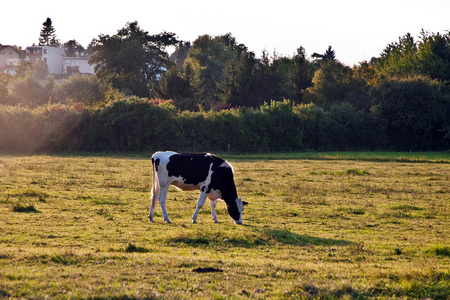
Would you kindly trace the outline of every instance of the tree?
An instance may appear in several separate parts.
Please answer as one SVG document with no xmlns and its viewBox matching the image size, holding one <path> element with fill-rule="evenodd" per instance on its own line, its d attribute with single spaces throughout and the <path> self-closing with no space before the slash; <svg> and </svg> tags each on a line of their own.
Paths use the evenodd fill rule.
<svg viewBox="0 0 450 300">
<path fill-rule="evenodd" d="M 93 75 L 87 75 L 75 74 L 65 79 L 61 85 L 57 87 L 56 93 L 60 101 L 64 99 L 65 102 L 72 103 L 80 102 L 86 105 L 91 105 L 105 100 L 105 94 L 108 89 L 108 87 L 100 83 L 97 78 Z"/>
<path fill-rule="evenodd" d="M 327 50 L 326 50 L 324 54 L 319 54 L 315 52 L 312 55 L 313 58 L 319 58 L 323 61 L 336 61 L 336 57 L 335 52 L 330 45 Z"/>
<path fill-rule="evenodd" d="M 176 50 L 170 55 L 170 60 L 174 62 L 179 70 L 181 70 L 183 66 L 185 60 L 191 47 L 191 43 L 189 42 L 181 42 L 180 44 L 176 46 Z"/>
<path fill-rule="evenodd" d="M 76 57 L 85 51 L 84 47 L 80 44 L 74 39 L 72 40 L 70 40 L 62 45 L 66 48 L 66 51 L 65 56 L 68 57 Z"/>
<path fill-rule="evenodd" d="M 382 52 L 379 59 L 377 59 L 377 67 L 382 75 L 387 77 L 394 76 L 411 76 L 419 74 L 419 65 L 417 59 L 417 46 L 413 37 L 410 33 L 408 33 L 398 39 L 400 41 L 389 44 Z"/>
<path fill-rule="evenodd" d="M 421 67 L 421 73 L 429 76 L 434 79 L 438 79 L 442 81 L 450 81 L 450 31 L 445 34 L 427 32 L 422 29 L 421 36 L 421 40 L 418 46 L 418 55 Z"/>
<path fill-rule="evenodd" d="M 177 45 L 179 42 L 173 33 L 164 32 L 154 35 L 149 35 L 147 31 L 142 30 L 136 21 L 131 23 L 127 23 L 125 27 L 119 30 L 116 35 L 99 35 L 98 38 L 93 40 L 93 54 L 90 59 L 89 63 L 96 64 L 95 69 L 98 77 L 112 84 L 112 86 L 126 93 L 133 94 L 142 97 L 148 97 L 150 93 L 151 83 L 156 82 L 161 74 L 170 67 L 169 55 L 166 51 L 167 47 Z"/>
<path fill-rule="evenodd" d="M 192 96 L 193 94 L 190 87 L 189 81 L 184 78 L 182 73 L 181 75 L 177 68 L 178 67 L 171 67 L 168 71 L 161 75 L 159 82 L 153 86 L 153 91 L 156 97 L 164 99 L 172 99 L 179 100 L 182 98 L 187 98 Z"/>
<path fill-rule="evenodd" d="M 253 74 L 253 69 L 256 62 L 255 56 L 253 52 L 249 52 L 245 46 L 240 45 L 234 49 L 233 56 L 226 64 L 223 72 L 224 80 L 218 86 L 220 90 L 219 95 L 223 103 L 235 106 L 247 106 L 251 91 L 251 86 Z"/>
<path fill-rule="evenodd" d="M 442 84 L 438 81 L 421 75 L 414 77 L 385 79 L 373 92 L 373 114 L 385 124 L 385 130 L 389 143 L 397 150 L 433 150 L 438 149 L 443 137 L 442 129 L 446 126 L 446 111 L 448 106 L 448 102 L 442 94 Z"/>
<path fill-rule="evenodd" d="M 44 23 L 43 22 L 43 27 L 40 33 L 39 42 L 39 46 L 59 46 L 60 44 L 58 39 L 57 38 L 55 33 L 56 31 L 52 24 L 52 20 L 48 17 Z"/>
<path fill-rule="evenodd" d="M 360 109 L 368 104 L 368 94 L 366 90 L 366 81 L 361 78 L 355 77 L 351 68 L 345 66 L 338 62 L 329 61 L 321 64 L 321 68 L 315 72 L 313 80 L 313 86 L 306 89 L 304 95 L 305 102 L 312 102 L 321 106 L 326 109 L 337 103 L 345 102 L 349 102 L 355 106 L 353 107 Z"/>
<path fill-rule="evenodd" d="M 47 64 L 43 61 L 39 59 L 33 63 L 32 67 L 34 75 L 38 80 L 44 80 L 49 74 L 48 68 Z"/>
<path fill-rule="evenodd" d="M 23 77 L 27 75 L 30 71 L 31 68 L 32 70 L 32 62 L 24 60 L 20 60 L 15 70 L 16 72 L 15 77 Z"/>
<path fill-rule="evenodd" d="M 419 75 L 423 75 L 443 81 L 450 81 L 450 31 L 445 34 L 427 32 L 423 30 L 417 40 L 409 33 L 399 38 L 398 42 L 392 43 L 387 46 L 376 61 L 376 67 L 380 74 L 386 77 L 392 77 L 396 76 L 403 77 L 410 77 Z"/>
<path fill-rule="evenodd" d="M 194 42 L 189 51 L 183 67 L 184 69 L 188 68 L 190 77 L 190 81 L 193 90 L 198 98 L 202 99 L 203 105 L 210 106 L 214 103 L 221 101 L 219 94 L 221 92 L 217 84 L 224 83 L 224 70 L 226 63 L 232 59 L 233 55 L 232 53 L 235 40 L 230 34 L 213 37 L 209 35 L 199 36 Z"/>
<path fill-rule="evenodd" d="M 258 106 L 270 100 L 281 100 L 281 91 L 282 79 L 280 75 L 277 71 L 276 65 L 273 63 L 276 58 L 270 59 L 268 52 L 264 50 L 261 58 L 255 66 L 252 79 L 251 87 L 251 91 L 249 99 L 249 106 Z"/>
<path fill-rule="evenodd" d="M 303 91 L 312 85 L 312 77 L 311 66 L 310 62 L 306 58 L 306 53 L 304 48 L 301 45 L 297 50 L 296 54 L 293 58 L 293 63 L 289 71 L 289 79 L 292 90 L 293 98 L 297 101 L 302 102 L 303 98 Z"/>
<path fill-rule="evenodd" d="M 8 89 L 7 87 L 12 77 L 10 74 L 6 73 L 0 73 L 0 104 L 7 104 L 8 100 Z"/>
<path fill-rule="evenodd" d="M 23 77 L 18 78 L 14 81 L 11 88 L 10 101 L 12 105 L 19 104 L 24 106 L 35 107 L 47 103 L 49 99 L 49 96 L 45 88 L 41 87 L 41 86 L 37 79 L 31 73 Z"/>
</svg>

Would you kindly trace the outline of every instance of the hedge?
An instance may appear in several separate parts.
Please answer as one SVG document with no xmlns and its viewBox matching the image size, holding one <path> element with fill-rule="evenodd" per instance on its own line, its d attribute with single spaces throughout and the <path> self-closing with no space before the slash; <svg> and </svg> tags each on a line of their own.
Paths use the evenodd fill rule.
<svg viewBox="0 0 450 300">
<path fill-rule="evenodd" d="M 229 144 L 232 151 L 237 153 L 283 151 L 326 150 L 400 150 L 392 148 L 386 132 L 386 125 L 368 112 L 356 111 L 351 105 L 344 103 L 331 107 L 327 112 L 315 104 L 306 104 L 296 105 L 288 100 L 266 103 L 258 108 L 243 108 L 219 111 L 205 111 L 199 112 L 179 111 L 170 103 L 156 104 L 148 100 L 131 97 L 125 99 L 112 101 L 99 107 L 88 109 L 81 107 L 59 104 L 47 105 L 32 109 L 16 106 L 0 106 L 0 151 L 6 153 L 69 152 L 85 151 L 90 152 L 124 151 L 137 152 L 162 150 L 191 151 L 207 151 L 226 152 Z M 435 132 L 442 135 L 441 141 L 430 149 L 420 150 L 441 150 L 448 146 L 448 140 L 443 138 L 445 133 Z"/>
</svg>

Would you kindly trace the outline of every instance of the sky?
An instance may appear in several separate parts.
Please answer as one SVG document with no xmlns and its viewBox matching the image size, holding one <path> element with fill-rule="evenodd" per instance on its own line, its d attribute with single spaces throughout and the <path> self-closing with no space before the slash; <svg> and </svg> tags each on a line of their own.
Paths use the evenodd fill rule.
<svg viewBox="0 0 450 300">
<path fill-rule="evenodd" d="M 208 34 L 213 36 L 231 33 L 237 42 L 245 45 L 260 58 L 263 50 L 283 56 L 293 56 L 299 46 L 304 47 L 309 58 L 314 52 L 324 53 L 331 44 L 339 61 L 349 66 L 379 56 L 385 47 L 407 33 L 419 38 L 422 29 L 432 32 L 446 33 L 450 28 L 450 0 L 379 0 L 375 1 L 357 0 L 321 0 L 317 1 L 289 0 L 256 1 L 250 0 L 207 1 L 203 0 L 132 0 L 122 1 L 84 0 L 70 1 L 50 0 L 38 1 L 23 0 L 21 1 L 8 1 L 0 5 L 0 44 L 26 47 L 38 42 L 40 32 L 47 17 L 51 18 L 57 37 L 62 43 L 75 39 L 85 47 L 95 38 L 102 34 L 114 35 L 129 22 L 137 21 L 141 28 L 151 34 L 157 34 L 163 31 L 175 33 L 180 40 L 193 42 L 200 35 Z"/>
</svg>

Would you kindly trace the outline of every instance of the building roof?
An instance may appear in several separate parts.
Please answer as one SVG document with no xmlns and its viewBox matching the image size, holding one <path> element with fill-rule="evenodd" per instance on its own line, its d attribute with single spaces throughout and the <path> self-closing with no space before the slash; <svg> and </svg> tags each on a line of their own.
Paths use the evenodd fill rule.
<svg viewBox="0 0 450 300">
<path fill-rule="evenodd" d="M 14 50 L 12 47 L 13 46 L 8 45 L 4 45 L 0 44 L 0 51 L 1 51 L 9 47 Z"/>
</svg>

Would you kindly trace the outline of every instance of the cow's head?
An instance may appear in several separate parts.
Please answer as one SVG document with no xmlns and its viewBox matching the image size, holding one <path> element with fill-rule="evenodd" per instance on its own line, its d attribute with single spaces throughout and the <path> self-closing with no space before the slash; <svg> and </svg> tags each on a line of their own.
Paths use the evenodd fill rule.
<svg viewBox="0 0 450 300">
<path fill-rule="evenodd" d="M 242 224 L 242 212 L 244 208 L 244 204 L 241 198 L 236 198 L 235 201 L 231 201 L 230 203 L 227 203 L 227 210 L 229 214 L 233 219 L 236 225 L 237 224 Z"/>
</svg>

